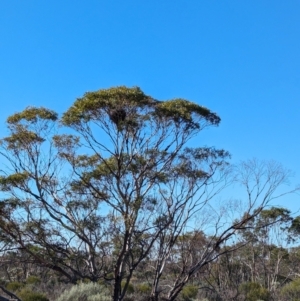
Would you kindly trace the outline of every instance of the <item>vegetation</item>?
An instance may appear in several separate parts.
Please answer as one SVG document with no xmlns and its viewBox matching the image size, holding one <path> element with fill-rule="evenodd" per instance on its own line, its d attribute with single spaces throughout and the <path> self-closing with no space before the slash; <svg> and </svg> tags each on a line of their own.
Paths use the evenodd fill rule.
<svg viewBox="0 0 300 301">
<path fill-rule="evenodd" d="M 300 299 L 300 278 L 297 278 L 283 286 L 283 287 L 281 291 L 281 300 L 299 301 Z"/>
<path fill-rule="evenodd" d="M 19 299 L 20 297 L 22 301 L 49 301 L 49 299 L 47 297 L 40 293 L 31 291 L 30 289 L 25 288 L 21 290 L 20 290 L 17 295 L 18 295 Z"/>
<path fill-rule="evenodd" d="M 259 283 L 251 282 L 244 282 L 246 283 L 242 283 L 240 287 L 240 291 L 242 292 L 245 297 L 245 300 L 249 301 L 253 301 L 262 300 L 266 301 L 270 300 L 270 294 L 268 290 L 260 285 Z"/>
<path fill-rule="evenodd" d="M 8 136 L 0 140 L 0 153 L 5 167 L 1 170 L 0 181 L 1 198 L 0 205 L 0 224 L 1 278 L 9 288 L 25 300 L 45 300 L 38 292 L 46 292 L 50 300 L 131 300 L 190 300 L 200 298 L 211 300 L 250 300 L 273 297 L 279 288 L 295 276 L 288 272 L 291 258 L 297 263 L 296 251 L 271 241 L 277 234 L 282 234 L 282 242 L 291 243 L 298 236 L 300 218 L 295 218 L 284 208 L 266 208 L 270 201 L 294 190 L 283 192 L 282 186 L 289 179 L 289 173 L 279 163 L 250 160 L 235 166 L 229 165 L 229 152 L 214 147 L 190 146 L 189 142 L 206 128 L 219 125 L 220 117 L 208 109 L 184 99 L 157 101 L 138 88 L 116 87 L 83 94 L 61 117 L 51 109 L 30 107 L 7 118 Z M 219 210 L 210 210 L 210 204 L 223 188 L 235 183 L 245 190 L 245 199 L 241 202 L 227 203 Z M 60 297 L 52 292 L 55 287 L 67 289 Z M 254 296 L 248 289 L 255 285 Z"/>
<path fill-rule="evenodd" d="M 186 285 L 183 289 L 181 293 L 183 301 L 189 301 L 195 299 L 198 293 L 198 287 L 194 285 Z"/>
<path fill-rule="evenodd" d="M 107 289 L 104 287 L 96 283 L 90 283 L 81 283 L 72 287 L 71 290 L 68 290 L 63 293 L 57 300 L 58 301 L 84 301 L 82 300 L 91 301 L 109 301 L 111 300 L 110 295 Z"/>
</svg>

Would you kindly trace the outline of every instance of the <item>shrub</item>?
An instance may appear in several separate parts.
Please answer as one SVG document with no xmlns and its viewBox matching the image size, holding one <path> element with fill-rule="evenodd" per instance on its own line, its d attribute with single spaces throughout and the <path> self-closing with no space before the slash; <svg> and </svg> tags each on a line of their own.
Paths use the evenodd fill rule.
<svg viewBox="0 0 300 301">
<path fill-rule="evenodd" d="M 196 297 L 198 293 L 198 287 L 193 285 L 186 285 L 182 290 L 181 295 L 184 301 L 189 301 L 195 298 L 196 298 Z"/>
<path fill-rule="evenodd" d="M 141 283 L 137 285 L 136 288 L 137 292 L 138 292 L 142 294 L 150 294 L 151 290 L 151 286 L 147 283 Z"/>
<path fill-rule="evenodd" d="M 8 283 L 6 286 L 7 290 L 12 291 L 10 292 L 15 292 L 23 288 L 24 286 L 24 284 L 16 281 L 15 281 Z"/>
<path fill-rule="evenodd" d="M 75 285 L 69 290 L 65 291 L 57 300 L 58 301 L 108 301 L 112 300 L 107 289 L 97 283 L 91 283 L 93 282 L 89 283 L 82 283 Z"/>
<path fill-rule="evenodd" d="M 41 281 L 39 277 L 35 276 L 29 276 L 26 280 L 26 284 L 39 284 Z"/>
<path fill-rule="evenodd" d="M 77 284 L 86 283 L 90 283 L 91 281 L 91 280 L 87 278 L 82 278 L 84 279 L 79 280 L 76 282 Z"/>
<path fill-rule="evenodd" d="M 260 285 L 259 283 L 251 282 L 245 282 L 247 283 L 242 283 L 240 287 L 240 291 L 245 295 L 245 300 L 248 301 L 254 301 L 261 300 L 266 301 L 270 300 L 270 294 L 268 290 Z"/>
<path fill-rule="evenodd" d="M 22 290 L 17 293 L 18 297 L 23 301 L 49 301 L 49 299 L 44 295 L 40 293 L 31 291 L 31 290 L 27 288 L 23 288 Z"/>
<path fill-rule="evenodd" d="M 130 294 L 134 293 L 134 286 L 130 283 L 129 282 L 127 289 L 126 294 Z M 125 287 L 126 281 L 122 281 L 121 285 L 122 289 Z"/>
<path fill-rule="evenodd" d="M 281 295 L 284 300 L 295 301 L 300 301 L 300 278 L 297 278 L 284 286 L 281 290 Z"/>
<path fill-rule="evenodd" d="M 87 300 L 88 301 L 111 301 L 111 297 L 107 295 L 103 294 L 96 294 L 98 295 L 89 296 Z"/>
</svg>

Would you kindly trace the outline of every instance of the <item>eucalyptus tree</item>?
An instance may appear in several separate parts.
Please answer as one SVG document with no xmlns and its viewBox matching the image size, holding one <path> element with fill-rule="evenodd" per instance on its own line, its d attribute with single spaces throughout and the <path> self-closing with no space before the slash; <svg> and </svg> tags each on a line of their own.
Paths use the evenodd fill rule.
<svg viewBox="0 0 300 301">
<path fill-rule="evenodd" d="M 258 175 L 252 165 L 244 165 L 237 174 L 236 180 L 246 186 L 249 198 L 244 208 L 245 214 L 240 216 L 235 222 L 220 226 L 223 221 L 216 222 L 216 233 L 203 241 L 205 245 L 199 249 L 196 244 L 204 229 L 198 229 L 197 235 L 189 234 L 189 229 L 192 219 L 206 208 L 207 203 L 226 185 L 228 152 L 210 147 L 190 147 L 189 141 L 206 128 L 220 124 L 220 117 L 206 108 L 184 99 L 174 99 L 166 101 L 159 101 L 147 95 L 137 87 L 129 88 L 122 86 L 94 92 L 87 92 L 72 105 L 60 118 L 56 112 L 47 108 L 30 107 L 7 118 L 8 136 L 0 140 L 0 152 L 3 162 L 0 180 L 1 199 L 0 204 L 0 239 L 3 244 L 3 251 L 18 250 L 29 257 L 29 261 L 52 270 L 68 281 L 75 283 L 82 279 L 97 281 L 101 279 L 112 284 L 112 297 L 114 301 L 123 300 L 133 275 L 141 264 L 150 263 L 153 273 L 151 299 L 158 300 L 162 294 L 169 300 L 175 300 L 188 281 L 222 254 L 221 246 L 239 231 L 244 229 L 272 198 L 273 193 L 287 176 L 280 169 L 273 173 L 264 172 L 259 179 L 266 181 L 266 191 L 254 191 L 247 186 Z M 162 292 L 161 279 L 172 256 L 179 268 L 168 291 Z"/>
<path fill-rule="evenodd" d="M 0 237 L 7 245 L 27 252 L 39 265 L 52 269 L 72 282 L 86 278 L 93 281 L 104 279 L 113 283 L 113 300 L 123 300 L 132 275 L 137 267 L 149 254 L 155 243 L 165 230 L 175 225 L 180 233 L 187 221 L 207 200 L 199 190 L 214 183 L 213 176 L 226 165 L 227 152 L 206 147 L 188 148 L 187 142 L 206 127 L 219 125 L 220 117 L 208 109 L 197 104 L 183 99 L 160 101 L 146 95 L 137 87 L 129 88 L 123 86 L 94 92 L 87 92 L 72 105 L 60 118 L 56 112 L 46 108 L 30 107 L 7 118 L 9 135 L 1 140 L 1 153 L 3 164 L 0 186 L 2 190 L 0 208 Z"/>
</svg>

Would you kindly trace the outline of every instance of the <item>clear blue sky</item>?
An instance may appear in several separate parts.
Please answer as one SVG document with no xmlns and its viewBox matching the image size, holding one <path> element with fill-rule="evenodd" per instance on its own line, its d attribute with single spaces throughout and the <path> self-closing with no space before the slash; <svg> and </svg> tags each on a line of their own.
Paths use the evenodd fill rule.
<svg viewBox="0 0 300 301">
<path fill-rule="evenodd" d="M 0 117 L 2 124 L 7 116 L 30 105 L 43 106 L 62 112 L 68 108 L 74 100 L 85 92 L 118 85 L 140 86 L 144 92 L 158 99 L 181 97 L 197 102 L 217 112 L 223 118 L 220 127 L 205 132 L 199 139 L 199 145 L 211 145 L 231 151 L 233 162 L 254 157 L 261 159 L 274 159 L 296 172 L 296 180 L 300 182 L 299 140 L 300 111 L 300 0 L 263 0 L 110 0 L 84 0 L 43 1 L 39 0 L 10 0 L 1 2 L 0 11 L 0 98 L 1 104 Z M 2 127 L 1 136 L 6 135 Z"/>
</svg>

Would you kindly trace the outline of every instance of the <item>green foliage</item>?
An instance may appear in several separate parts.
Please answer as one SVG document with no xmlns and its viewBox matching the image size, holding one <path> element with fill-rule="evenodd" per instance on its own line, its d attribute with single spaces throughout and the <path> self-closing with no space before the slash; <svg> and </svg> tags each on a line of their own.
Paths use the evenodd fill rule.
<svg viewBox="0 0 300 301">
<path fill-rule="evenodd" d="M 141 294 L 150 294 L 151 290 L 151 286 L 147 283 L 141 283 L 136 286 L 136 291 Z"/>
<path fill-rule="evenodd" d="M 82 283 L 86 284 L 91 282 L 91 280 L 87 278 L 83 278 L 83 279 L 77 281 L 77 283 L 78 285 Z"/>
<path fill-rule="evenodd" d="M 245 296 L 245 301 L 254 301 L 261 300 L 266 301 L 270 300 L 270 294 L 268 290 L 260 285 L 259 283 L 253 282 L 245 282 L 240 285 L 240 292 L 242 292 Z"/>
<path fill-rule="evenodd" d="M 28 180 L 29 175 L 25 172 L 21 173 L 18 173 L 12 174 L 6 177 L 2 176 L 0 176 L 0 187 L 2 191 L 6 191 L 10 189 L 12 187 L 10 186 L 16 187 L 24 185 Z"/>
<path fill-rule="evenodd" d="M 24 283 L 19 282 L 15 281 L 11 282 L 6 285 L 6 288 L 10 291 L 15 292 L 23 288 L 24 287 Z"/>
<path fill-rule="evenodd" d="M 89 92 L 85 93 L 83 97 L 78 99 L 74 104 L 63 116 L 62 120 L 64 124 L 70 126 L 78 124 L 83 121 L 97 120 L 109 115 L 109 113 L 115 110 L 126 107 L 129 111 L 133 108 L 139 107 L 143 107 L 147 105 L 151 105 L 155 102 L 151 98 L 145 95 L 139 87 L 128 88 L 124 86 L 121 86 L 108 89 L 104 89 L 94 92 Z"/>
<path fill-rule="evenodd" d="M 127 289 L 126 293 L 127 292 L 129 294 L 135 293 L 134 292 L 134 287 L 132 283 L 129 283 Z M 121 286 L 123 290 L 124 288 L 126 283 L 125 279 L 123 282 L 122 280 Z"/>
<path fill-rule="evenodd" d="M 55 147 L 56 147 L 60 150 L 66 150 L 70 151 L 74 146 L 79 146 L 80 138 L 74 135 L 71 135 L 63 134 L 61 135 L 54 135 L 52 138 Z"/>
<path fill-rule="evenodd" d="M 300 301 L 300 278 L 297 278 L 284 286 L 281 290 L 281 295 L 284 300 L 295 301 Z"/>
<path fill-rule="evenodd" d="M 195 298 L 196 298 L 196 297 L 198 293 L 198 287 L 194 285 L 186 285 L 183 289 L 181 293 L 181 295 L 184 301 L 190 301 Z"/>
<path fill-rule="evenodd" d="M 265 220 L 277 220 L 277 219 L 281 220 L 285 220 L 290 218 L 290 210 L 286 209 L 287 208 L 275 207 L 271 207 L 271 208 L 266 210 L 262 210 L 260 214 L 260 217 Z"/>
<path fill-rule="evenodd" d="M 111 297 L 107 295 L 105 295 L 101 293 L 91 296 L 90 295 L 87 299 L 87 301 L 111 301 Z"/>
<path fill-rule="evenodd" d="M 88 283 L 81 283 L 74 286 L 69 290 L 65 291 L 56 301 L 110 301 L 111 299 L 110 295 L 107 289 L 97 283 L 93 283 L 92 282 Z"/>
<path fill-rule="evenodd" d="M 144 121 L 155 119 L 165 121 L 169 120 L 174 122 L 177 126 L 181 123 L 187 128 L 195 129 L 200 128 L 199 119 L 203 119 L 212 125 L 218 125 L 220 121 L 220 117 L 213 113 L 208 109 L 195 103 L 182 99 L 175 99 L 168 101 L 157 101 L 146 95 L 138 87 L 128 88 L 124 86 L 119 86 L 108 89 L 104 89 L 94 92 L 86 92 L 83 97 L 78 99 L 70 109 L 63 115 L 62 122 L 68 126 L 78 126 L 82 122 L 87 122 L 92 120 L 96 121 L 108 117 L 121 129 L 126 125 L 130 128 L 135 128 L 141 126 Z M 116 112 L 121 117 L 118 121 L 113 117 Z M 145 110 L 144 114 L 140 114 L 139 110 Z M 118 123 L 122 120 L 122 124 Z"/>
<path fill-rule="evenodd" d="M 157 105 L 156 114 L 161 117 L 166 118 L 172 118 L 176 122 L 182 122 L 191 123 L 195 127 L 199 127 L 199 124 L 194 122 L 194 115 L 199 115 L 197 116 L 203 117 L 212 124 L 219 124 L 220 118 L 215 114 L 211 112 L 207 108 L 203 107 L 191 102 L 184 99 L 173 99 L 173 100 L 162 102 Z"/>
<path fill-rule="evenodd" d="M 44 295 L 40 293 L 31 291 L 31 290 L 27 288 L 24 288 L 17 293 L 17 294 L 19 298 L 23 301 L 49 301 L 49 299 Z"/>
<path fill-rule="evenodd" d="M 16 124 L 23 120 L 25 120 L 28 122 L 32 123 L 36 123 L 38 119 L 56 121 L 58 117 L 57 115 L 58 114 L 53 111 L 42 107 L 38 108 L 34 107 L 27 107 L 26 109 L 19 113 L 12 115 L 7 118 L 7 123 L 10 124 Z"/>
<path fill-rule="evenodd" d="M 294 218 L 290 227 L 289 232 L 294 236 L 299 236 L 300 232 L 300 216 L 298 216 Z"/>
<path fill-rule="evenodd" d="M 32 285 L 33 284 L 38 284 L 42 281 L 41 280 L 39 277 L 31 275 L 32 276 L 29 276 L 26 280 L 26 284 Z"/>
<path fill-rule="evenodd" d="M 7 149 L 9 149 L 13 150 L 17 148 L 17 149 L 22 150 L 26 149 L 31 145 L 36 144 L 40 144 L 46 140 L 43 138 L 38 134 L 34 132 L 27 130 L 23 129 L 19 129 L 17 133 L 12 133 L 11 136 L 5 138 L 1 140 L 2 145 L 5 141 Z"/>
</svg>

